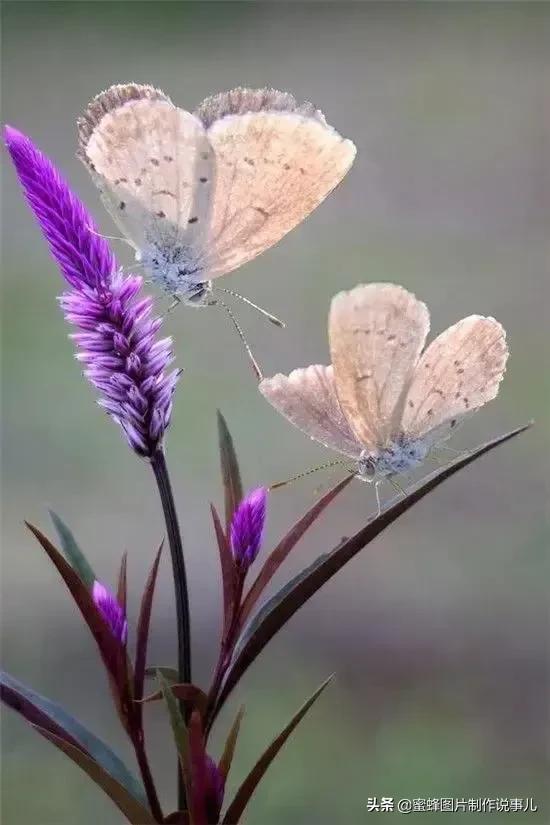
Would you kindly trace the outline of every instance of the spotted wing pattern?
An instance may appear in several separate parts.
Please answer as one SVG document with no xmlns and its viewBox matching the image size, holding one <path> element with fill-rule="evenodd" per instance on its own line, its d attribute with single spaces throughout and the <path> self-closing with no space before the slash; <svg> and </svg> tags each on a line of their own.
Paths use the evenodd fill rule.
<svg viewBox="0 0 550 825">
<path fill-rule="evenodd" d="M 259 390 L 269 402 L 274 407 L 293 424 L 314 440 L 351 458 L 357 459 L 361 452 L 361 446 L 350 429 L 339 404 L 335 389 L 332 366 L 313 365 L 306 368 L 293 370 L 288 376 L 279 374 L 260 382 Z"/>
<path fill-rule="evenodd" d="M 408 436 L 427 439 L 431 443 L 444 440 L 464 417 L 496 397 L 505 370 L 508 353 L 504 328 L 494 318 L 473 315 L 463 319 L 438 336 L 427 348 L 415 369 L 413 378 L 406 396 L 402 420 L 402 430 Z"/>
<path fill-rule="evenodd" d="M 195 116 L 174 106 L 163 93 L 151 87 L 129 84 L 113 87 L 95 97 L 78 123 L 79 135 L 79 155 L 89 169 L 100 190 L 107 209 L 135 248 L 141 250 L 152 238 L 169 245 L 177 240 L 194 247 L 208 230 L 209 192 L 214 183 L 212 152 L 202 122 Z"/>
<path fill-rule="evenodd" d="M 322 113 L 309 103 L 299 105 L 291 94 L 270 90 L 237 89 L 205 100 L 196 113 L 206 127 L 215 158 L 216 180 L 213 190 L 209 248 L 210 257 L 209 277 L 218 277 L 252 259 L 273 245 L 312 212 L 339 183 L 351 166 L 356 150 L 352 142 L 341 137 L 326 121 Z"/>
<path fill-rule="evenodd" d="M 329 320 L 329 338 L 337 395 L 350 427 L 359 441 L 368 449 L 382 448 L 392 436 L 401 417 L 404 395 L 423 347 L 429 327 L 429 314 L 426 306 L 413 295 L 400 286 L 379 283 L 359 286 L 348 292 L 341 292 L 332 299 Z"/>
</svg>

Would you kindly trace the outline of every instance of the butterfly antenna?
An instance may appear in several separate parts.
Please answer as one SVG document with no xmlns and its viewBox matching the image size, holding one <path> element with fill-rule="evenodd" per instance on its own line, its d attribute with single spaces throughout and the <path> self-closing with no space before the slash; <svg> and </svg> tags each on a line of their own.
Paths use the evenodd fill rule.
<svg viewBox="0 0 550 825">
<path fill-rule="evenodd" d="M 263 374 L 254 356 L 242 330 L 231 309 L 220 299 L 216 299 L 215 303 L 219 304 L 226 311 L 234 326 L 241 340 L 249 358 L 250 359 L 253 370 L 258 381 L 263 380 Z"/>
<path fill-rule="evenodd" d="M 230 295 L 240 300 L 255 309 L 272 323 L 281 328 L 285 328 L 286 326 L 285 322 L 278 318 L 261 307 L 252 302 L 251 300 L 234 291 L 221 287 L 217 286 L 213 288 L 217 291 L 220 291 Z"/>
<path fill-rule="evenodd" d="M 108 236 L 98 232 L 95 229 L 88 225 L 87 228 L 90 233 L 98 237 L 102 238 L 106 240 L 111 240 L 120 241 L 125 243 L 134 248 L 132 243 L 126 238 L 118 236 Z"/>
<path fill-rule="evenodd" d="M 340 460 L 336 460 L 317 466 L 288 479 L 284 481 L 272 484 L 269 488 L 270 491 L 281 488 L 293 482 L 317 472 L 335 466 L 344 464 L 347 462 Z"/>
</svg>

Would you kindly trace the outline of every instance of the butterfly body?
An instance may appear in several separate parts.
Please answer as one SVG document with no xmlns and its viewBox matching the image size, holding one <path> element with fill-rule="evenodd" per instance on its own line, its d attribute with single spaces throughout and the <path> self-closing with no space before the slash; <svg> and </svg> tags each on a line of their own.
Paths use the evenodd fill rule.
<svg viewBox="0 0 550 825">
<path fill-rule="evenodd" d="M 403 434 L 399 434 L 386 445 L 372 450 L 362 450 L 357 461 L 357 476 L 362 480 L 372 483 L 376 483 L 386 478 L 406 473 L 421 465 L 429 453 L 431 445 L 420 438 L 408 438 Z"/>
<path fill-rule="evenodd" d="M 178 242 L 166 242 L 160 243 L 155 240 L 146 244 L 144 248 L 136 253 L 136 259 L 143 267 L 148 280 L 161 287 L 164 291 L 188 305 L 203 305 L 208 303 L 212 292 L 212 282 L 205 278 L 205 267 L 200 264 L 197 254 L 193 249 Z"/>
</svg>

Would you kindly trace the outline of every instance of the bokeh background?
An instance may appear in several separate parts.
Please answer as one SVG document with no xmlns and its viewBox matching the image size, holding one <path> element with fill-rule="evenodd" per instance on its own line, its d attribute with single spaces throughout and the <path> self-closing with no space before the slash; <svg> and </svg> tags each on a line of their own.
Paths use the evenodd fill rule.
<svg viewBox="0 0 550 825">
<path fill-rule="evenodd" d="M 247 711 L 230 788 L 305 697 L 331 671 L 336 680 L 293 738 L 253 800 L 247 822 L 262 824 L 398 822 L 399 814 L 366 814 L 367 797 L 535 797 L 538 814 L 492 813 L 492 823 L 550 822 L 546 790 L 549 719 L 548 641 L 548 301 L 549 133 L 546 121 L 549 17 L 548 4 L 252 3 L 5 3 L 3 7 L 3 119 L 30 134 L 57 163 L 109 235 L 114 230 L 85 171 L 75 158 L 75 118 L 91 96 L 114 82 L 136 81 L 157 84 L 187 109 L 217 90 L 241 84 L 285 88 L 323 108 L 329 121 L 358 145 L 357 161 L 344 183 L 309 219 L 272 250 L 228 278 L 227 283 L 287 320 L 287 332 L 279 332 L 245 307 L 235 307 L 266 373 L 327 360 L 326 315 L 332 294 L 361 282 L 391 280 L 415 291 L 430 306 L 434 333 L 471 312 L 495 315 L 507 328 L 512 356 L 499 398 L 458 433 L 455 445 L 463 448 L 534 417 L 537 427 L 454 477 L 384 534 L 306 605 L 255 664 L 231 700 L 229 712 L 245 702 Z M 135 618 L 140 589 L 164 528 L 150 470 L 130 453 L 115 426 L 101 413 L 76 364 L 56 299 L 63 285 L 24 201 L 9 163 L 4 163 L 2 264 L 3 504 L 2 615 L 4 665 L 15 675 L 60 702 L 132 760 L 110 708 L 108 691 L 94 648 L 57 576 L 21 523 L 26 517 L 52 532 L 46 507 L 54 507 L 69 522 L 103 579 L 113 584 L 122 550 L 129 550 L 131 619 Z M 220 584 L 208 503 L 221 502 L 214 409 L 221 407 L 232 429 L 247 486 L 272 483 L 328 459 L 328 454 L 285 423 L 257 393 L 239 341 L 222 313 L 181 308 L 166 319 L 180 366 L 185 367 L 167 445 L 184 531 L 192 594 L 196 681 L 207 684 L 219 632 Z M 10 713 L 3 713 L 2 808 L 4 825 L 117 823 L 117 811 L 83 774 Z M 375 505 L 372 490 L 353 484 L 299 546 L 275 585 L 361 526 Z M 314 476 L 271 496 L 266 550 L 334 477 Z M 150 662 L 169 665 L 174 659 L 174 616 L 169 565 L 166 557 L 155 604 Z M 174 800 L 174 753 L 162 709 L 149 710 L 150 745 L 158 781 L 170 810 Z M 212 750 L 217 753 L 231 716 L 221 717 Z M 418 813 L 411 820 L 438 823 L 443 814 Z M 125 245 L 115 243 L 122 264 L 132 262 Z"/>
</svg>

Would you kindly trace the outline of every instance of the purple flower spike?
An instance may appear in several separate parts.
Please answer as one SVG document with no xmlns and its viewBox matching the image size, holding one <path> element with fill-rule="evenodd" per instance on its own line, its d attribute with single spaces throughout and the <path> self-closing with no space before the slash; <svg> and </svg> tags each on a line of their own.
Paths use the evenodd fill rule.
<svg viewBox="0 0 550 825">
<path fill-rule="evenodd" d="M 122 645 L 125 645 L 127 640 L 127 620 L 123 609 L 109 589 L 96 580 L 93 585 L 92 594 L 94 602 L 100 611 L 115 637 L 119 640 Z"/>
<path fill-rule="evenodd" d="M 267 489 L 262 487 L 253 490 L 248 493 L 239 505 L 233 516 L 231 527 L 231 547 L 234 560 L 240 566 L 246 570 L 254 561 L 259 551 L 261 545 L 266 515 Z"/>
<path fill-rule="evenodd" d="M 84 374 L 101 393 L 100 405 L 122 428 L 130 445 L 139 455 L 150 458 L 160 446 L 171 416 L 172 398 L 179 375 L 179 371 L 164 372 L 172 361 L 171 338 L 155 340 L 162 319 L 152 318 L 152 297 L 138 297 L 143 280 L 135 276 L 123 277 L 107 242 L 96 233 L 94 222 L 84 206 L 71 191 L 50 160 L 37 149 L 29 138 L 11 127 L 5 127 L 5 140 L 28 202 L 36 217 L 65 279 L 72 289 L 59 299 L 67 321 L 79 329 L 72 337 L 78 348 L 77 359 L 85 365 Z"/>
</svg>

